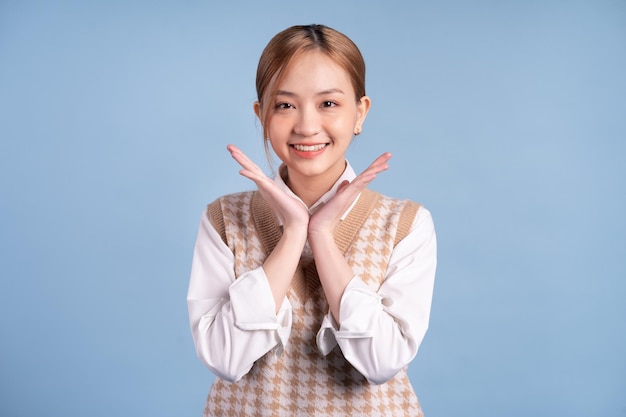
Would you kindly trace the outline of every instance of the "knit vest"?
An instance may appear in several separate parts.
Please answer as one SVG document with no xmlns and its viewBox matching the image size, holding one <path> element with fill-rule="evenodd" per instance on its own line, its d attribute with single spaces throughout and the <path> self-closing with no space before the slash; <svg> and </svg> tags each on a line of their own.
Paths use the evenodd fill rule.
<svg viewBox="0 0 626 417">
<path fill-rule="evenodd" d="M 268 353 L 256 361 L 250 372 L 237 382 L 229 383 L 217 377 L 208 396 L 204 412 L 204 416 L 369 416 L 423 416 L 420 405 L 404 369 L 385 384 L 372 385 L 345 359 L 338 345 L 326 357 L 320 353 L 316 344 L 316 335 L 329 308 L 312 259 L 302 257 L 287 295 L 292 307 L 293 320 L 290 338 L 282 355 Z M 372 290 L 377 291 L 384 280 L 388 264 L 393 248 L 409 231 L 419 206 L 414 202 L 393 199 L 365 189 L 347 217 L 340 223 L 335 232 L 335 241 L 356 276 L 360 277 Z M 282 232 L 271 209 L 265 202 L 258 191 L 232 194 L 220 198 L 208 206 L 208 215 L 213 225 L 234 254 L 236 278 L 247 271 L 260 267 L 276 245 Z"/>
</svg>

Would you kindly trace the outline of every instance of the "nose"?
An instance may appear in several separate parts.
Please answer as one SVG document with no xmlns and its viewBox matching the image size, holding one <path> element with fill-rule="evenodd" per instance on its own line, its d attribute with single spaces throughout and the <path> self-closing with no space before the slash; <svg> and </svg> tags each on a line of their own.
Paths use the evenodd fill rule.
<svg viewBox="0 0 626 417">
<path fill-rule="evenodd" d="M 318 112 L 314 107 L 310 106 L 304 106 L 298 113 L 298 117 L 294 126 L 294 131 L 297 135 L 308 137 L 313 136 L 320 132 L 321 128 L 321 124 Z"/>
</svg>

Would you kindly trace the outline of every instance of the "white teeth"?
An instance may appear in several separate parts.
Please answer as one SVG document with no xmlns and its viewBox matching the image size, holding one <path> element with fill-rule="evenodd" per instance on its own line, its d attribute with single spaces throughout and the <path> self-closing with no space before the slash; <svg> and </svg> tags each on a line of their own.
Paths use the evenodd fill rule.
<svg viewBox="0 0 626 417">
<path fill-rule="evenodd" d="M 327 144 L 309 145 L 303 145 L 293 144 L 294 148 L 299 151 L 308 152 L 317 151 L 323 149 L 326 145 Z"/>
</svg>

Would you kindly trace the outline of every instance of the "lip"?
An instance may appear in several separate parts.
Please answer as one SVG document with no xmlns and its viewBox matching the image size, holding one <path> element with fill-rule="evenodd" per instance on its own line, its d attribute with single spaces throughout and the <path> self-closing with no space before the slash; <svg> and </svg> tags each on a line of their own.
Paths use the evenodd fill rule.
<svg viewBox="0 0 626 417">
<path fill-rule="evenodd" d="M 290 150 L 297 156 L 301 158 L 307 159 L 311 159 L 316 157 L 321 154 L 329 147 L 330 143 L 299 143 L 296 145 L 307 146 L 314 146 L 325 145 L 321 149 L 312 151 L 303 151 L 296 149 L 295 144 L 289 144 Z"/>
</svg>

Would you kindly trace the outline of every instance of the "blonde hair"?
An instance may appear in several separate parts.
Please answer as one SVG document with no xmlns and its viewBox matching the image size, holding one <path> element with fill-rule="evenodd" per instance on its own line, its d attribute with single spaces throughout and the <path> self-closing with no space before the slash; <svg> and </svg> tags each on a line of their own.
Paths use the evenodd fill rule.
<svg viewBox="0 0 626 417">
<path fill-rule="evenodd" d="M 293 26 L 280 32 L 273 37 L 262 52 L 257 68 L 256 79 L 257 100 L 261 111 L 264 139 L 268 138 L 267 129 L 271 112 L 265 110 L 265 104 L 272 100 L 280 83 L 284 77 L 289 66 L 293 62 L 304 53 L 311 51 L 321 51 L 347 72 L 351 81 L 357 101 L 365 95 L 365 63 L 361 53 L 355 43 L 346 36 L 338 31 L 323 25 L 314 24 Z M 268 142 L 265 140 L 265 146 L 269 156 Z"/>
</svg>

